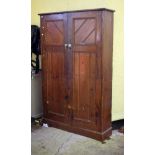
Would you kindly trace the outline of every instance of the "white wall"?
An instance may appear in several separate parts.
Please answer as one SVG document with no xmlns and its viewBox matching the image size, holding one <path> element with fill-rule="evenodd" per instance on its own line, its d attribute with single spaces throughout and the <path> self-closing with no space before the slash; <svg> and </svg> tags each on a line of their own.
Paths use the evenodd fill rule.
<svg viewBox="0 0 155 155">
<path fill-rule="evenodd" d="M 39 117 L 41 116 L 43 112 L 42 101 L 42 93 L 41 86 L 42 88 L 41 83 L 42 83 L 41 80 L 41 74 L 38 75 L 33 77 L 33 79 L 31 79 L 31 117 Z"/>
</svg>

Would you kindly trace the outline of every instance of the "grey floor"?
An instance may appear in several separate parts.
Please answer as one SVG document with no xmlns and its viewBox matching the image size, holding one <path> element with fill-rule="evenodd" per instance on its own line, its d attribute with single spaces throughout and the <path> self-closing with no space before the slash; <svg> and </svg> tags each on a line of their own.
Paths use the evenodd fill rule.
<svg viewBox="0 0 155 155">
<path fill-rule="evenodd" d="M 124 135 L 116 130 L 113 130 L 113 133 L 110 140 L 106 140 L 104 144 L 98 141 L 86 137 L 71 133 L 58 129 L 50 127 L 34 127 L 32 128 L 31 143 L 31 155 L 123 155 L 124 153 Z"/>
</svg>

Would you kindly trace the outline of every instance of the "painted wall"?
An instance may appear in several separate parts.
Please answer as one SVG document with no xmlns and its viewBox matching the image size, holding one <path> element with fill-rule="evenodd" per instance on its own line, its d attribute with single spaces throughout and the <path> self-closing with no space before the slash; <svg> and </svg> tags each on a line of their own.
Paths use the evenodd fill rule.
<svg viewBox="0 0 155 155">
<path fill-rule="evenodd" d="M 42 99 L 42 92 L 41 87 L 42 89 L 41 80 L 41 74 L 36 75 L 35 77 L 35 74 L 31 80 L 31 117 L 32 117 L 36 118 L 41 116 L 43 114 Z"/>
<path fill-rule="evenodd" d="M 32 2 L 32 16 L 31 20 L 32 24 L 34 24 L 39 25 L 40 23 L 38 13 L 53 12 L 73 10 L 89 9 L 100 8 L 107 8 L 112 9 L 116 11 L 114 14 L 114 35 L 113 56 L 113 74 L 112 103 L 112 120 L 116 120 L 124 118 L 124 76 L 123 78 L 124 72 L 124 60 L 123 62 L 124 54 L 124 46 L 123 48 L 124 40 L 124 33 L 123 35 L 124 29 L 123 31 L 124 23 L 123 19 L 124 11 L 124 1 L 122 0 L 31 0 Z"/>
</svg>

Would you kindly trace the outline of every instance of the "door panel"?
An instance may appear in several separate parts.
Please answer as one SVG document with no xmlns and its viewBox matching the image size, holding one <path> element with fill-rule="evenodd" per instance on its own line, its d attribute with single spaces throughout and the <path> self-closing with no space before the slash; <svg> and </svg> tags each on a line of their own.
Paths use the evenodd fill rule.
<svg viewBox="0 0 155 155">
<path fill-rule="evenodd" d="M 46 28 L 47 32 L 46 33 L 45 40 L 47 45 L 62 45 L 64 42 L 64 24 L 63 20 L 54 20 L 52 21 L 47 21 L 46 26 L 47 30 Z"/>
<path fill-rule="evenodd" d="M 46 90 L 47 100 L 45 104 L 46 104 L 47 108 L 47 117 L 50 118 L 55 121 L 65 122 L 66 120 L 66 115 L 65 108 L 67 103 L 65 99 L 66 93 L 66 79 L 67 81 L 66 74 L 66 52 L 64 47 L 65 41 L 67 38 L 66 32 L 67 26 L 67 18 L 66 14 L 60 14 L 56 15 L 48 15 L 44 17 L 44 21 L 42 26 L 43 30 L 43 37 L 45 57 L 44 56 L 43 60 L 45 59 L 47 65 L 45 71 L 46 69 Z"/>
<path fill-rule="evenodd" d="M 73 64 L 72 62 L 73 68 L 73 98 L 72 105 L 73 113 L 72 124 L 78 127 L 93 130 L 98 130 L 100 126 L 99 127 L 101 104 L 101 73 L 99 65 L 101 65 L 100 52 L 100 43 L 101 39 L 99 15 L 97 12 L 91 12 L 87 13 L 72 13 L 69 19 L 70 31 L 73 33 L 69 33 L 69 37 L 72 45 L 73 59 Z"/>
<path fill-rule="evenodd" d="M 80 19 L 74 19 L 74 42 L 76 45 L 79 44 L 89 44 L 93 43 L 91 44 L 95 43 L 95 37 L 96 33 L 95 29 L 96 23 L 95 18 L 84 18 Z"/>
<path fill-rule="evenodd" d="M 44 33 L 43 38 L 44 45 L 43 50 L 46 53 L 42 61 L 48 66 L 44 66 L 44 76 L 47 80 L 43 83 L 47 86 L 44 90 L 46 98 L 47 114 L 48 118 L 50 118 L 55 121 L 64 122 L 73 126 L 76 127 L 93 130 L 99 130 L 100 126 L 101 104 L 101 56 L 100 52 L 101 30 L 99 17 L 99 13 L 94 11 L 95 12 L 77 13 L 72 13 L 53 15 L 48 15 L 44 17 L 43 32 Z M 72 46 L 65 49 L 63 45 L 66 43 Z"/>
</svg>

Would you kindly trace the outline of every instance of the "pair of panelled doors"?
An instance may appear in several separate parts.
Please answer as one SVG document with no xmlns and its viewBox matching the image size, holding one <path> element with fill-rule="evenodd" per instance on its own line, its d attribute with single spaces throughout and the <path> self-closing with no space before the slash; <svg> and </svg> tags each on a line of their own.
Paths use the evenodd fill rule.
<svg viewBox="0 0 155 155">
<path fill-rule="evenodd" d="M 110 38 L 104 42 L 108 44 L 104 46 L 109 49 L 103 53 L 103 35 L 108 38 L 112 33 L 108 33 L 112 30 L 110 25 L 112 24 L 111 12 L 106 11 L 103 15 L 103 11 L 97 11 L 93 11 L 69 12 L 63 13 L 41 14 L 41 42 L 42 58 L 43 80 L 43 91 L 44 113 L 44 117 L 48 122 L 50 124 L 56 127 L 68 130 L 92 137 L 91 134 L 96 134 L 103 131 L 102 128 L 103 118 L 110 120 L 110 98 L 108 96 L 103 98 L 103 91 L 108 90 L 108 85 L 104 84 L 107 88 L 103 89 L 103 72 L 108 76 L 111 70 L 109 70 L 108 64 L 110 64 L 111 54 L 105 54 L 112 51 Z M 107 111 L 109 112 L 105 112 L 105 116 L 102 114 L 103 110 L 102 100 L 105 100 L 108 105 Z M 109 24 L 105 25 L 105 33 L 103 33 L 103 16 Z M 101 64 L 105 58 L 105 67 Z M 104 109 L 106 111 L 106 106 Z"/>
<path fill-rule="evenodd" d="M 48 118 L 52 117 L 52 120 L 73 125 L 79 127 L 84 128 L 88 128 L 93 130 L 97 130 L 98 126 L 97 126 L 99 119 L 98 115 L 99 115 L 101 95 L 100 65 L 101 61 L 99 52 L 101 37 L 100 24 L 100 20 L 98 12 L 88 12 L 84 13 L 70 13 L 56 14 L 41 16 L 42 20 L 42 37 L 43 43 L 42 47 L 43 51 L 43 68 L 45 76 L 46 76 L 44 93 L 46 97 L 45 96 L 45 101 L 47 105 L 46 112 Z"/>
</svg>

